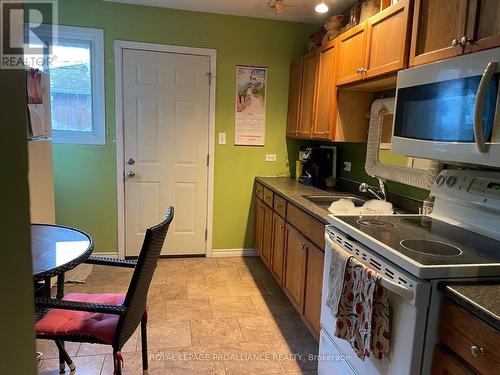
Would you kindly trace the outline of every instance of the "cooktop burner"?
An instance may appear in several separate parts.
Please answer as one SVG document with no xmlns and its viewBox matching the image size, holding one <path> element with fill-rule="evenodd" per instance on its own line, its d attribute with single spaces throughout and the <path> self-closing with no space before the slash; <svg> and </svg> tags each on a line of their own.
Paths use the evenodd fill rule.
<svg viewBox="0 0 500 375">
<path fill-rule="evenodd" d="M 374 216 L 344 216 L 340 215 L 335 218 L 351 227 L 383 244 L 392 250 L 403 255 L 421 265 L 443 266 L 500 263 L 500 241 L 491 238 L 425 215 L 396 215 Z"/>
<path fill-rule="evenodd" d="M 427 240 L 417 240 L 408 239 L 406 240 L 402 240 L 400 243 L 404 248 L 420 253 L 426 254 L 434 256 L 459 256 L 462 252 L 458 247 L 441 242 L 437 241 Z"/>
<path fill-rule="evenodd" d="M 357 220 L 357 223 L 361 225 L 373 228 L 386 229 L 391 229 L 396 227 L 396 224 L 387 222 L 386 221 L 370 219 L 361 219 Z"/>
</svg>

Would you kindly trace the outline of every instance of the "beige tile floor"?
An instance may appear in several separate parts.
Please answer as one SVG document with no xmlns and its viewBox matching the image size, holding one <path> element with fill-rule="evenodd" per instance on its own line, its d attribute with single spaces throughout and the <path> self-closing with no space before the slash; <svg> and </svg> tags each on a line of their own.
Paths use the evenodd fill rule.
<svg viewBox="0 0 500 375">
<path fill-rule="evenodd" d="M 150 315 L 148 327 L 149 371 L 150 375 L 191 374 L 235 375 L 244 374 L 316 374 L 317 362 L 309 357 L 317 354 L 318 344 L 309 333 L 292 306 L 260 259 L 256 257 L 241 258 L 202 258 L 162 259 L 155 273 L 148 297 Z M 108 375 L 113 373 L 111 346 L 67 343 L 66 346 L 77 367 L 76 375 Z M 66 286 L 65 292 L 101 293 L 106 292 L 126 292 L 131 272 L 127 269 L 95 266 L 86 284 Z M 124 374 L 142 374 L 140 334 L 137 330 L 123 348 Z M 56 346 L 51 342 L 38 339 L 37 348 L 45 355 L 39 366 L 39 374 L 58 374 L 58 361 Z"/>
</svg>

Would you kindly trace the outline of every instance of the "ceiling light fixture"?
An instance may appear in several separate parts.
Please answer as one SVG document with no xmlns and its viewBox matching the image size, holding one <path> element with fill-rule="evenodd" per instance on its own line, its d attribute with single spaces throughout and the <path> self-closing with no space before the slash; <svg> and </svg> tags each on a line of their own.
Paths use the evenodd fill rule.
<svg viewBox="0 0 500 375">
<path fill-rule="evenodd" d="M 315 11 L 319 13 L 324 13 L 328 12 L 329 9 L 327 5 L 322 1 L 323 2 L 319 2 L 315 7 Z"/>
</svg>

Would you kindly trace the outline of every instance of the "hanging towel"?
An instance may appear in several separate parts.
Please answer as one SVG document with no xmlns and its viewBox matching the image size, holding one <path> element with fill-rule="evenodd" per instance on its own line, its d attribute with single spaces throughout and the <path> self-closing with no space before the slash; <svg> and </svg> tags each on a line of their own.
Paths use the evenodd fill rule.
<svg viewBox="0 0 500 375">
<path fill-rule="evenodd" d="M 372 353 L 375 358 L 382 359 L 384 354 L 388 352 L 390 339 L 389 324 L 389 313 L 390 309 L 386 291 L 380 284 L 381 275 L 361 263 L 354 258 L 350 258 L 347 263 L 344 278 L 344 285 L 338 308 L 336 329 L 334 335 L 339 338 L 347 340 L 359 358 L 363 360 Z"/>
<path fill-rule="evenodd" d="M 387 290 L 380 284 L 380 275 L 378 274 L 377 281 L 373 301 L 372 324 L 371 330 L 372 329 L 370 346 L 372 355 L 379 360 L 381 360 L 385 354 L 389 352 L 390 334 L 390 307 Z"/>
<path fill-rule="evenodd" d="M 329 272 L 328 294 L 327 299 L 327 305 L 330 309 L 332 316 L 337 317 L 338 307 L 344 283 L 344 276 L 348 260 L 351 256 L 349 253 L 336 243 L 332 243 L 332 254 Z M 333 335 L 333 332 L 329 333 Z"/>
</svg>

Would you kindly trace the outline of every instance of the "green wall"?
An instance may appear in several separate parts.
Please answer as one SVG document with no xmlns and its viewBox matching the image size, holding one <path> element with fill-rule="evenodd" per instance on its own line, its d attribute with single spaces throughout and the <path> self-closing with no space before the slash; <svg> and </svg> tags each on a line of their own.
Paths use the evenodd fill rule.
<svg viewBox="0 0 500 375">
<path fill-rule="evenodd" d="M 289 63 L 304 53 L 307 36 L 317 28 L 313 25 L 173 10 L 160 8 L 136 6 L 90 0 L 65 0 L 59 2 L 59 23 L 63 25 L 84 26 L 104 29 L 105 53 L 106 122 L 107 129 L 106 146 L 80 145 L 54 145 L 56 209 L 57 223 L 75 226 L 87 231 L 94 237 L 97 251 L 117 251 L 117 243 L 115 132 L 115 110 L 114 39 L 168 44 L 217 49 L 216 132 L 226 132 L 228 145 L 215 145 L 215 184 L 213 249 L 252 247 L 252 214 L 250 208 L 254 175 L 288 174 L 287 147 L 295 149 L 293 142 L 287 145 L 285 135 Z M 268 90 L 265 147 L 233 147 L 235 71 L 236 64 L 268 66 Z M 264 162 L 265 153 L 277 153 L 277 162 Z"/>
<path fill-rule="evenodd" d="M 24 71 L 0 69 L 0 125 L 2 132 L 0 139 L 0 159 L 5 161 L 2 171 L 5 181 L 2 185 L 0 200 L 2 211 L 0 222 L 0 237 L 2 241 L 0 248 L 2 269 L 0 273 L 0 293 L 2 300 L 0 311 L 0 374 L 24 374 L 31 375 L 36 373 L 35 357 L 34 306 L 32 266 L 30 240 L 28 178 L 28 165 L 26 133 L 26 97 Z"/>
</svg>

